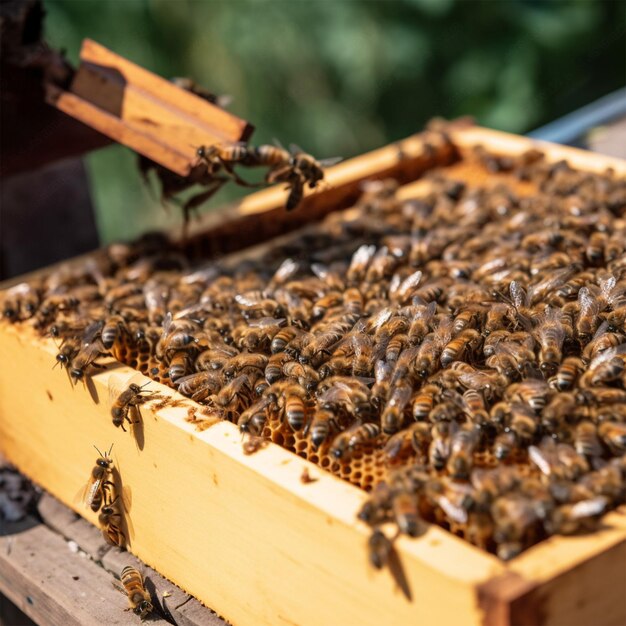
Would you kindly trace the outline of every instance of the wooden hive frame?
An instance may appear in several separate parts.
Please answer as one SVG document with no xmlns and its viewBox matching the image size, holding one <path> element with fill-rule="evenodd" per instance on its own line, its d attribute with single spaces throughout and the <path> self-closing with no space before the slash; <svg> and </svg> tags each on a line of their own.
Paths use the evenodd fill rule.
<svg viewBox="0 0 626 626">
<path fill-rule="evenodd" d="M 287 624 L 450 624 L 455 626 L 617 624 L 626 623 L 626 515 L 618 510 L 606 516 L 601 530 L 591 535 L 547 539 L 506 564 L 434 525 L 419 539 L 398 538 L 393 577 L 388 569 L 376 571 L 368 564 L 366 545 L 370 529 L 355 517 L 367 494 L 272 443 L 251 456 L 244 455 L 236 425 L 218 421 L 201 433 L 185 420 L 190 400 L 184 406 L 142 410 L 145 446 L 140 452 L 129 435 L 110 425 L 108 378 L 113 373 L 131 379 L 137 372 L 116 362 L 91 377 L 89 384 L 72 386 L 61 368 L 53 369 L 55 344 L 3 323 L 0 327 L 0 450 L 25 474 L 94 524 L 97 517 L 73 501 L 96 459 L 92 444 L 104 449 L 114 443 L 113 456 L 124 483 L 133 489 L 130 515 L 134 529 L 129 550 L 236 625 Z M 531 147 L 540 147 L 550 160 L 566 159 L 577 169 L 596 171 L 611 167 L 626 176 L 626 162 L 474 127 L 450 131 L 461 152 L 478 143 L 499 154 L 518 154 Z M 335 191 L 347 203 L 362 178 L 393 174 L 396 168 L 416 173 L 426 157 L 420 137 L 408 139 L 401 159 L 394 145 L 335 167 L 328 177 Z M 284 191 L 272 189 L 250 196 L 228 213 L 232 222 L 276 216 L 285 198 Z M 421 182 L 402 188 L 404 198 L 416 194 Z M 305 485 L 299 480 L 305 468 L 316 481 Z M 152 383 L 164 395 L 175 395 L 171 389 Z M 311 202 L 322 203 L 322 193 L 311 197 Z M 212 245 L 221 238 L 209 235 Z"/>
</svg>

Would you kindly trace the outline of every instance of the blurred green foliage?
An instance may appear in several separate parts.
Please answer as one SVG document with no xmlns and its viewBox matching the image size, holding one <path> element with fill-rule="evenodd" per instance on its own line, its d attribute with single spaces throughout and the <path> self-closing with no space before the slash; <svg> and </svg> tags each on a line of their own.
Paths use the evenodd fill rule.
<svg viewBox="0 0 626 626">
<path fill-rule="evenodd" d="M 294 142 L 321 158 L 337 155 L 348 157 L 417 132 L 431 116 L 455 117 L 469 113 L 485 126 L 522 133 L 577 108 L 623 85 L 626 74 L 624 1 L 574 0 L 400 0 L 394 1 L 266 0 L 44 0 L 47 11 L 46 34 L 51 45 L 66 49 L 71 62 L 77 63 L 81 39 L 89 37 L 162 76 L 188 76 L 212 91 L 232 95 L 231 111 L 257 125 L 253 142 Z M 167 217 L 139 180 L 133 155 L 122 147 L 110 147 L 88 157 L 102 241 L 131 237 L 153 225 L 177 222 L 178 214 Z M 208 204 L 212 207 L 230 197 L 226 189 Z"/>
</svg>

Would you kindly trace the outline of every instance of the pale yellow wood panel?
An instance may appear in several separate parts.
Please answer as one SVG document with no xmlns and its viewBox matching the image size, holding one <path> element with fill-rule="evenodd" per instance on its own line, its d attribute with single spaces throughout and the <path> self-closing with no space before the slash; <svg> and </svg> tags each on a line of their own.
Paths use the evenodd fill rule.
<svg viewBox="0 0 626 626">
<path fill-rule="evenodd" d="M 243 455 L 240 436 L 234 424 L 220 423 L 201 433 L 185 422 L 186 408 L 167 408 L 154 415 L 143 409 L 145 446 L 140 452 L 129 435 L 113 427 L 109 415 L 106 384 L 111 371 L 98 374 L 91 379 L 100 401 L 96 405 L 86 386 L 72 386 L 64 372 L 52 369 L 54 346 L 43 347 L 9 327 L 0 327 L 0 350 L 9 355 L 10 371 L 4 369 L 0 378 L 0 448 L 22 471 L 91 521 L 96 517 L 72 500 L 96 459 L 93 443 L 102 449 L 114 443 L 113 454 L 124 484 L 132 489 L 131 517 L 134 528 L 131 550 L 150 565 L 238 625 L 263 624 L 397 623 L 480 624 L 480 610 L 476 605 L 474 587 L 504 570 L 496 560 L 434 526 L 419 540 L 401 540 L 397 546 L 412 598 L 408 602 L 387 570 L 379 572 L 368 566 L 366 546 L 369 529 L 355 519 L 366 494 L 273 444 L 251 456 Z M 318 481 L 304 486 L 299 479 L 305 465 Z M 111 370 L 132 377 L 129 367 Z"/>
</svg>

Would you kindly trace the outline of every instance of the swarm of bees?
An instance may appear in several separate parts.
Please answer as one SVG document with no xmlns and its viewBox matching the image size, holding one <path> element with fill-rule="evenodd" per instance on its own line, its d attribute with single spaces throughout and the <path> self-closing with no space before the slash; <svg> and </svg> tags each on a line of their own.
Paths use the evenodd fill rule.
<svg viewBox="0 0 626 626">
<path fill-rule="evenodd" d="M 135 244 L 111 246 L 86 267 L 64 267 L 36 282 L 18 285 L 4 294 L 2 312 L 10 322 L 27 321 L 60 343 L 57 361 L 75 382 L 83 379 L 107 353 L 197 402 L 208 416 L 235 422 L 246 437 L 246 453 L 257 451 L 267 439 L 279 444 L 371 492 L 359 517 L 372 527 L 371 563 L 378 568 L 386 565 L 393 544 L 380 527 L 394 521 L 400 533 L 417 536 L 425 521 L 439 524 L 507 560 L 551 534 L 590 531 L 605 513 L 626 501 L 626 182 L 610 171 L 596 175 L 572 170 L 566 162 L 548 163 L 537 150 L 506 159 L 478 149 L 472 159 L 493 174 L 496 184 L 478 188 L 435 171 L 429 178 L 430 192 L 412 200 L 398 201 L 393 180 L 367 184 L 357 205 L 347 213 L 333 213 L 315 227 L 258 257 L 228 265 L 228 260 L 195 266 L 162 237 L 148 236 Z M 232 178 L 234 165 L 270 165 L 268 180 L 313 187 L 321 179 L 310 161 L 261 147 L 238 146 L 227 149 L 201 149 L 207 171 Z M 122 426 L 126 410 L 145 395 L 138 387 L 119 400 L 114 417 Z"/>
</svg>

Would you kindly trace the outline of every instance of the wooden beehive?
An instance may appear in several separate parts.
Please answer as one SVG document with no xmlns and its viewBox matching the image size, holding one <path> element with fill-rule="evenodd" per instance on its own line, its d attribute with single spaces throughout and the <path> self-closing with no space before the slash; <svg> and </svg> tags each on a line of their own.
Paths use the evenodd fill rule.
<svg viewBox="0 0 626 626">
<path fill-rule="evenodd" d="M 185 420 L 188 405 L 153 411 L 143 408 L 144 446 L 139 451 L 129 436 L 111 427 L 107 384 L 112 371 L 129 379 L 137 372 L 114 362 L 83 385 L 71 386 L 64 371 L 52 369 L 56 345 L 4 323 L 0 328 L 1 375 L 0 380 L 0 450 L 28 476 L 95 524 L 95 517 L 73 502 L 94 461 L 93 443 L 102 449 L 114 443 L 114 458 L 125 483 L 132 488 L 132 552 L 235 624 L 392 624 L 517 625 L 623 624 L 626 620 L 626 519 L 622 510 L 607 516 L 600 531 L 590 535 L 547 539 L 506 564 L 434 525 L 419 539 L 398 538 L 395 572 L 373 570 L 366 560 L 369 528 L 355 517 L 367 494 L 278 446 L 270 445 L 249 456 L 243 454 L 239 432 L 233 424 L 219 421 L 200 433 Z M 249 197 L 235 208 L 208 218 L 196 230 L 197 247 L 213 253 L 229 252 L 295 228 L 303 218 L 314 218 L 355 200 L 359 180 L 392 175 L 407 184 L 400 192 L 405 199 L 419 192 L 421 182 L 412 183 L 427 167 L 442 166 L 472 184 L 485 183 L 462 159 L 466 150 L 479 144 L 498 154 L 516 154 L 538 146 L 550 160 L 566 159 L 578 170 L 601 171 L 608 167 L 626 175 L 626 162 L 571 149 L 548 145 L 480 128 L 469 127 L 450 130 L 456 150 L 425 148 L 425 138 L 418 136 L 337 166 L 328 175 L 330 190 L 309 196 L 301 210 L 287 217 L 283 212 L 284 192 L 275 188 Z M 305 485 L 299 480 L 305 467 L 316 481 Z M 255 256 L 273 242 L 237 254 Z M 153 384 L 164 394 L 174 395 L 171 389 Z"/>
</svg>

